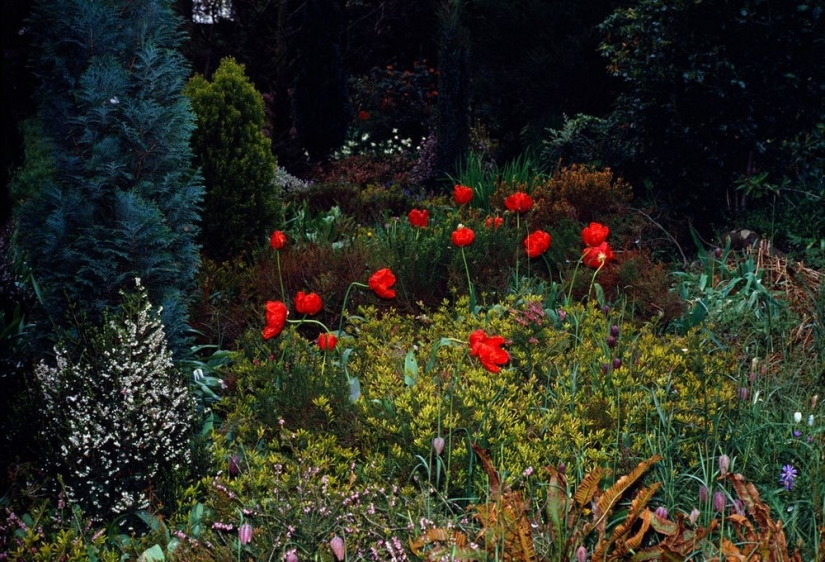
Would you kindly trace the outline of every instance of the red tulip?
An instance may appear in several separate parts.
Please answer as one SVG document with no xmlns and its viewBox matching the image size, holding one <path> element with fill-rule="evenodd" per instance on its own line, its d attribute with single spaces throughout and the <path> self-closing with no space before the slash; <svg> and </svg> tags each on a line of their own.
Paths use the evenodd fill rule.
<svg viewBox="0 0 825 562">
<path fill-rule="evenodd" d="M 383 268 L 373 273 L 369 280 L 368 284 L 370 288 L 378 297 L 388 299 L 394 298 L 396 294 L 395 290 L 390 288 L 395 283 L 396 278 L 389 268 Z"/>
<path fill-rule="evenodd" d="M 278 301 L 268 301 L 265 306 L 266 312 L 266 325 L 262 334 L 264 340 L 269 339 L 280 334 L 286 323 L 288 312 L 286 305 L 282 302 Z"/>
<path fill-rule="evenodd" d="M 591 222 L 590 225 L 582 230 L 582 237 L 585 245 L 592 247 L 598 246 L 606 241 L 610 231 L 608 227 L 596 222 Z"/>
<path fill-rule="evenodd" d="M 473 198 L 473 192 L 472 188 L 458 184 L 454 185 L 454 190 L 453 197 L 455 202 L 459 205 L 463 205 L 467 204 L 471 202 Z"/>
<path fill-rule="evenodd" d="M 533 199 L 527 194 L 523 192 L 517 192 L 505 198 L 505 207 L 510 211 L 516 213 L 523 213 L 529 211 L 533 205 Z"/>
<path fill-rule="evenodd" d="M 278 250 L 282 249 L 285 245 L 287 240 L 286 235 L 281 231 L 274 231 L 271 235 L 270 240 L 270 244 L 273 249 Z"/>
<path fill-rule="evenodd" d="M 483 366 L 489 371 L 497 374 L 500 370 L 500 365 L 507 363 L 509 359 L 509 353 L 501 348 L 505 341 L 503 337 L 499 336 L 488 337 L 482 329 L 478 329 L 470 335 L 469 340 L 471 355 L 479 358 Z"/>
<path fill-rule="evenodd" d="M 524 243 L 527 255 L 531 258 L 534 258 L 539 256 L 549 249 L 551 242 L 551 235 L 541 230 L 537 230 L 525 238 Z"/>
<path fill-rule="evenodd" d="M 475 236 L 472 230 L 459 224 L 457 229 L 452 233 L 451 238 L 453 244 L 457 247 L 464 247 L 470 245 L 473 241 Z"/>
<path fill-rule="evenodd" d="M 337 339 L 335 335 L 331 333 L 327 333 L 319 335 L 318 340 L 318 345 L 321 350 L 326 351 L 331 351 L 336 347 L 337 343 Z"/>
<path fill-rule="evenodd" d="M 503 218 L 499 217 L 488 217 L 485 222 L 485 227 L 487 228 L 498 229 L 503 223 Z"/>
<path fill-rule="evenodd" d="M 583 261 L 588 267 L 597 268 L 601 267 L 605 263 L 614 259 L 615 257 L 608 243 L 607 242 L 603 242 L 594 247 L 588 247 L 583 250 Z"/>
<path fill-rule="evenodd" d="M 308 315 L 313 315 L 318 313 L 323 308 L 322 301 L 319 295 L 313 292 L 306 294 L 302 291 L 297 293 L 295 300 L 295 309 L 298 313 Z"/>
<path fill-rule="evenodd" d="M 413 227 L 420 228 L 426 228 L 428 225 L 429 213 L 426 209 L 424 210 L 413 209 L 409 212 L 408 217 L 409 222 Z"/>
</svg>

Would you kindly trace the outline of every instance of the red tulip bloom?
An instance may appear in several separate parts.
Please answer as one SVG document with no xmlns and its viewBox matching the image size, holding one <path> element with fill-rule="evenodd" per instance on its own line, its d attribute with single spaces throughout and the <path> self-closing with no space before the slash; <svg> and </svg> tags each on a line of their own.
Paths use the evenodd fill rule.
<svg viewBox="0 0 825 562">
<path fill-rule="evenodd" d="M 463 205 L 467 204 L 471 202 L 473 198 L 473 192 L 472 188 L 458 184 L 454 185 L 454 190 L 453 197 L 455 202 L 459 205 Z"/>
<path fill-rule="evenodd" d="M 414 209 L 409 212 L 408 217 L 409 222 L 413 227 L 420 228 L 425 228 L 428 226 L 429 214 L 428 210 L 422 210 Z"/>
<path fill-rule="evenodd" d="M 528 257 L 534 258 L 539 256 L 549 249 L 551 242 L 551 235 L 541 230 L 537 230 L 525 238 L 524 244 Z"/>
<path fill-rule="evenodd" d="M 275 231 L 271 234 L 270 241 L 271 247 L 276 250 L 280 250 L 285 246 L 287 239 L 285 234 L 281 231 Z"/>
<path fill-rule="evenodd" d="M 267 301 L 265 306 L 266 312 L 266 325 L 262 334 L 263 339 L 269 339 L 280 334 L 286 324 L 288 312 L 286 305 L 282 302 L 278 301 Z"/>
<path fill-rule="evenodd" d="M 370 288 L 378 297 L 388 299 L 394 298 L 396 294 L 395 290 L 390 288 L 396 281 L 396 278 L 389 268 L 384 268 L 376 271 L 370 278 L 368 284 Z"/>
<path fill-rule="evenodd" d="M 610 231 L 608 227 L 596 222 L 591 222 L 590 225 L 582 230 L 582 237 L 585 245 L 592 247 L 598 246 L 606 241 Z"/>
<path fill-rule="evenodd" d="M 503 337 L 499 336 L 488 337 L 482 329 L 478 329 L 471 334 L 469 338 L 471 356 L 478 357 L 485 369 L 493 373 L 498 373 L 503 365 L 509 361 L 509 353 L 501 348 L 505 341 Z"/>
<path fill-rule="evenodd" d="M 457 229 L 452 233 L 451 238 L 453 244 L 457 247 L 464 247 L 470 245 L 473 241 L 475 236 L 472 230 L 460 224 Z"/>
<path fill-rule="evenodd" d="M 297 293 L 295 300 L 295 309 L 299 314 L 312 315 L 317 314 L 323 307 L 321 299 L 319 295 L 313 292 L 306 294 L 302 291 Z"/>
<path fill-rule="evenodd" d="M 498 229 L 503 223 L 503 218 L 497 216 L 495 217 L 488 217 L 485 222 L 485 227 L 487 228 Z"/>
<path fill-rule="evenodd" d="M 505 198 L 505 206 L 509 211 L 520 214 L 528 211 L 533 207 L 533 199 L 527 194 L 523 192 L 517 192 Z"/>
<path fill-rule="evenodd" d="M 319 335 L 318 340 L 318 345 L 321 350 L 326 351 L 331 351 L 336 347 L 337 343 L 337 339 L 335 335 L 331 333 L 327 333 Z"/>
<path fill-rule="evenodd" d="M 605 263 L 614 259 L 615 257 L 608 243 L 603 241 L 601 244 L 593 247 L 588 247 L 583 250 L 583 261 L 588 267 L 597 268 L 601 267 Z"/>
</svg>

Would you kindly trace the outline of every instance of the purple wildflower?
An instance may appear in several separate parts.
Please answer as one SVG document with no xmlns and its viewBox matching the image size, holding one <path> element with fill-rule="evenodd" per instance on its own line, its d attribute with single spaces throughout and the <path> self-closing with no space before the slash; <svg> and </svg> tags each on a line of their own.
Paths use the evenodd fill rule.
<svg viewBox="0 0 825 562">
<path fill-rule="evenodd" d="M 794 483 L 795 478 L 799 475 L 796 469 L 793 465 L 788 464 L 783 466 L 781 472 L 779 481 L 783 486 L 788 491 L 792 490 Z"/>
</svg>

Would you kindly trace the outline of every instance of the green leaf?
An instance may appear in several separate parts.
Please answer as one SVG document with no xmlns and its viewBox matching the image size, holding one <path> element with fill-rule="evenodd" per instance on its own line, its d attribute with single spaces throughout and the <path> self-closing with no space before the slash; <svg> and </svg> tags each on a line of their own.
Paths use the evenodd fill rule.
<svg viewBox="0 0 825 562">
<path fill-rule="evenodd" d="M 413 350 L 409 350 L 405 356 L 404 367 L 404 376 L 405 384 L 409 387 L 413 386 L 417 383 L 419 369 L 417 361 Z"/>
<path fill-rule="evenodd" d="M 162 562 L 166 560 L 163 551 L 159 545 L 155 544 L 155 545 L 143 552 L 139 558 L 138 557 L 138 562 Z"/>
</svg>

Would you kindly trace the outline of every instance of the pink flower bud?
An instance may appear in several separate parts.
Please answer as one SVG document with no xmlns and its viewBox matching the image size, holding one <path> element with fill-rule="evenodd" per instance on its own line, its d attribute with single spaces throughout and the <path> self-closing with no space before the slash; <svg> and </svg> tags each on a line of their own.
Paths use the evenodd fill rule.
<svg viewBox="0 0 825 562">
<path fill-rule="evenodd" d="M 330 541 L 330 547 L 336 559 L 340 561 L 344 560 L 346 551 L 344 541 L 341 537 L 336 535 Z"/>
<path fill-rule="evenodd" d="M 238 535 L 240 543 L 244 545 L 248 544 L 251 540 L 253 535 L 253 531 L 252 526 L 246 523 L 239 527 L 238 531 Z"/>
<path fill-rule="evenodd" d="M 285 562 L 298 562 L 298 558 L 294 551 L 291 551 L 287 553 L 285 558 Z"/>
<path fill-rule="evenodd" d="M 432 443 L 433 449 L 436 455 L 436 456 L 440 456 L 445 446 L 445 439 L 442 437 L 435 437 Z"/>
<path fill-rule="evenodd" d="M 588 552 L 587 554 L 587 549 L 583 546 L 579 546 L 576 552 L 576 558 L 577 562 L 586 562 L 587 560 Z"/>
<path fill-rule="evenodd" d="M 739 396 L 740 400 L 745 401 L 747 401 L 749 397 L 749 389 L 746 387 L 740 387 L 739 392 Z"/>
<path fill-rule="evenodd" d="M 698 520 L 700 513 L 698 509 L 697 508 L 693 508 L 690 513 L 688 517 L 689 522 L 690 521 L 691 525 L 695 525 Z"/>
<path fill-rule="evenodd" d="M 727 499 L 724 492 L 718 491 L 714 493 L 713 500 L 713 507 L 715 511 L 719 512 L 723 512 L 727 504 Z"/>
<path fill-rule="evenodd" d="M 668 516 L 668 512 L 667 508 L 663 506 L 659 506 L 655 511 L 655 515 L 661 519 L 667 520 Z"/>
<path fill-rule="evenodd" d="M 240 468 L 240 457 L 237 455 L 232 455 L 229 460 L 228 467 L 229 472 L 230 476 L 237 476 Z"/>
<path fill-rule="evenodd" d="M 708 500 L 709 495 L 709 491 L 707 487 L 705 485 L 701 485 L 699 489 L 699 500 L 701 504 L 705 504 Z"/>
<path fill-rule="evenodd" d="M 730 465 L 730 458 L 724 454 L 719 456 L 718 463 L 719 467 L 720 475 L 724 477 L 727 473 Z"/>
</svg>

